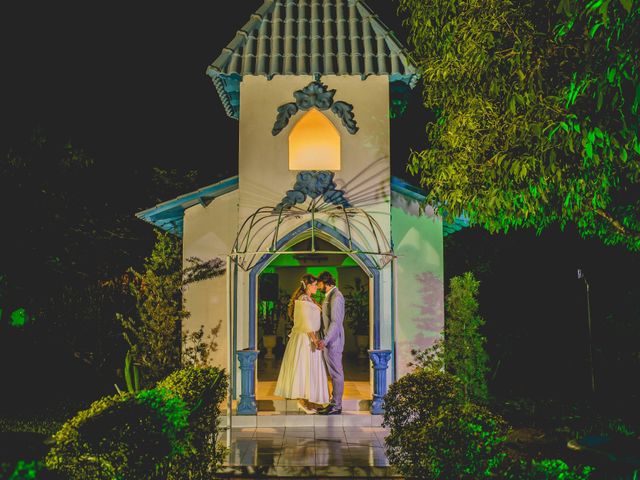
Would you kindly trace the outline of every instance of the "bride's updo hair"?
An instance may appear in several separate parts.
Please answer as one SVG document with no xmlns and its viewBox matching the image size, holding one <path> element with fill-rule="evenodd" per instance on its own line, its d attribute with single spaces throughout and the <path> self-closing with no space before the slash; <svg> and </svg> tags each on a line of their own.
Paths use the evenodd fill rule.
<svg viewBox="0 0 640 480">
<path fill-rule="evenodd" d="M 300 296 L 306 293 L 306 289 L 309 284 L 317 283 L 317 278 L 310 274 L 304 274 L 301 279 L 297 288 L 292 295 L 290 302 L 289 302 L 287 311 L 290 318 L 293 318 L 294 313 L 295 301 L 299 299 Z"/>
</svg>

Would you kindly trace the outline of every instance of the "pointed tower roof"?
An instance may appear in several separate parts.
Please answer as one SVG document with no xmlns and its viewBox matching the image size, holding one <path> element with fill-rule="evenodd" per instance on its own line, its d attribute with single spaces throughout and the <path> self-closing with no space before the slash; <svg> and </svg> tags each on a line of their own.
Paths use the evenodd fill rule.
<svg viewBox="0 0 640 480">
<path fill-rule="evenodd" d="M 276 75 L 312 75 L 316 78 L 325 75 L 355 75 L 364 78 L 371 75 L 388 75 L 391 81 L 401 81 L 413 88 L 419 77 L 417 69 L 410 60 L 404 47 L 391 31 L 362 0 L 264 0 L 263 5 L 255 12 L 213 63 L 207 69 L 207 73 L 212 79 L 228 115 L 233 118 L 239 118 L 239 85 L 243 75 L 264 76 L 270 79 Z"/>
</svg>

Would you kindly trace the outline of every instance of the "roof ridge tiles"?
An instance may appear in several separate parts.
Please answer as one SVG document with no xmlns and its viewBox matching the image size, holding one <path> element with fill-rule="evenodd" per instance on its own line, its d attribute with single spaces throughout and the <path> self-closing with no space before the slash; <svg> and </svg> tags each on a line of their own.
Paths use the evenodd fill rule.
<svg viewBox="0 0 640 480">
<path fill-rule="evenodd" d="M 364 78 L 370 75 L 388 75 L 392 81 L 403 81 L 413 88 L 419 77 L 418 70 L 412 62 L 408 53 L 394 34 L 363 0 L 264 0 L 263 4 L 252 15 L 208 68 L 207 73 L 212 79 L 228 114 L 235 119 L 239 116 L 239 82 L 244 75 L 265 76 L 270 79 L 277 75 L 312 75 L 317 78 L 323 75 L 352 75 Z"/>
</svg>

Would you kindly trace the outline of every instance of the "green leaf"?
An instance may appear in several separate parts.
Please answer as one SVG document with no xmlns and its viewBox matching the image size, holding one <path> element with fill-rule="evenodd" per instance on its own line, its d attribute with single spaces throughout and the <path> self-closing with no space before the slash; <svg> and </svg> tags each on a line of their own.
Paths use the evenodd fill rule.
<svg viewBox="0 0 640 480">
<path fill-rule="evenodd" d="M 589 33 L 590 38 L 593 38 L 595 35 L 597 31 L 603 24 L 603 22 L 595 22 L 597 23 L 590 28 Z"/>
<path fill-rule="evenodd" d="M 592 159 L 593 157 L 593 144 L 589 142 L 585 146 L 585 151 L 587 158 Z"/>
<path fill-rule="evenodd" d="M 603 0 L 593 0 L 587 4 L 586 9 L 589 10 L 594 10 L 601 6 L 603 2 Z"/>
<path fill-rule="evenodd" d="M 632 6 L 633 0 L 620 0 L 620 3 L 623 7 L 627 13 L 631 13 Z"/>
<path fill-rule="evenodd" d="M 631 109 L 633 114 L 637 115 L 639 110 L 640 104 L 640 84 L 639 82 L 636 86 L 635 96 L 633 104 Z"/>
</svg>

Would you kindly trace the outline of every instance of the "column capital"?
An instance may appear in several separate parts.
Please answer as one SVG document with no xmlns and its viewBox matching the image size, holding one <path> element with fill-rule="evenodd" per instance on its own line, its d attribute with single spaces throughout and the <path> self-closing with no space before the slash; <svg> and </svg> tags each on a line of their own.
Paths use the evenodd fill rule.
<svg viewBox="0 0 640 480">
<path fill-rule="evenodd" d="M 240 365 L 240 369 L 251 368 L 255 365 L 255 362 L 259 353 L 259 350 L 238 350 L 237 355 Z"/>
<path fill-rule="evenodd" d="M 370 358 L 372 362 L 375 369 L 386 369 L 391 358 L 392 350 L 368 350 Z"/>
</svg>

